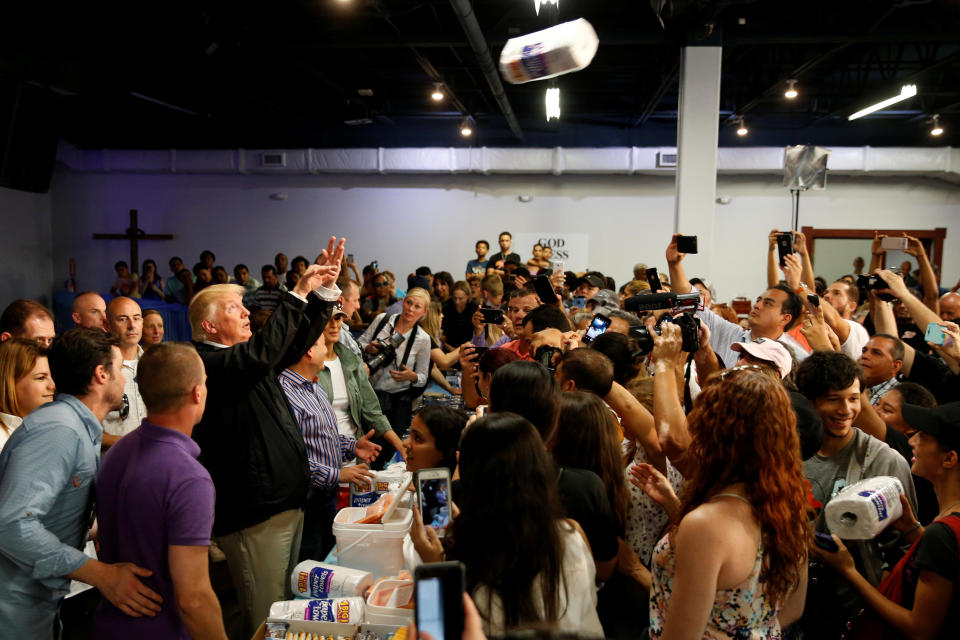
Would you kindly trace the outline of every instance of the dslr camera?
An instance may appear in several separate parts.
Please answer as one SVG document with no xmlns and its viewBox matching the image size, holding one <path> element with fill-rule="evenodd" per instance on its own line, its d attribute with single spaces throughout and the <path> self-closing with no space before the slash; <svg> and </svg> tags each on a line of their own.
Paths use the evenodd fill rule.
<svg viewBox="0 0 960 640">
<path fill-rule="evenodd" d="M 699 334 L 700 320 L 690 312 L 683 312 L 678 314 L 665 314 L 659 319 L 654 328 L 657 335 L 662 335 L 662 323 L 669 322 L 679 326 L 681 330 L 682 348 L 683 352 L 692 353 L 700 349 Z M 638 349 L 638 355 L 646 356 L 651 352 L 654 346 L 654 341 L 648 329 L 644 327 L 632 328 L 629 335 L 637 341 Z"/>
<path fill-rule="evenodd" d="M 874 274 L 858 275 L 856 284 L 859 291 L 861 300 L 866 300 L 870 291 L 876 291 L 890 288 L 889 284 L 878 275 Z M 878 298 L 884 301 L 891 302 L 896 300 L 896 297 L 888 293 L 879 293 Z M 893 267 L 888 270 L 898 275 L 902 275 L 899 267 Z"/>
<path fill-rule="evenodd" d="M 562 354 L 562 350 L 558 348 L 547 345 L 541 345 L 536 351 L 534 355 L 534 360 L 543 366 L 553 375 L 556 371 L 556 365 L 554 361 L 554 354 Z"/>
<path fill-rule="evenodd" d="M 405 338 L 402 333 L 394 333 L 388 338 L 375 341 L 374 343 L 378 349 L 377 353 L 371 354 L 365 353 L 364 358 L 364 362 L 368 365 L 370 375 L 373 375 L 386 364 L 395 361 L 397 348 L 404 342 Z"/>
</svg>

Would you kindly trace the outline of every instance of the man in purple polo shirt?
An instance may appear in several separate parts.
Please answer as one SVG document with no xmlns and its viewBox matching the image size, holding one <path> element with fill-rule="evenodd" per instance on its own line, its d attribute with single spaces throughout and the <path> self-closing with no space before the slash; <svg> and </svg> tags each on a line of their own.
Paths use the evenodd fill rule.
<svg viewBox="0 0 960 640">
<path fill-rule="evenodd" d="M 148 414 L 141 426 L 117 442 L 104 457 L 97 480 L 100 556 L 105 562 L 131 561 L 154 572 L 143 581 L 163 597 L 162 610 L 154 617 L 131 618 L 105 600 L 97 611 L 94 636 L 98 638 L 177 639 L 197 638 L 226 639 L 219 603 L 210 583 L 207 558 L 214 515 L 215 490 L 209 473 L 196 459 L 201 450 L 191 437 L 193 428 L 202 418 L 207 396 L 204 366 L 192 345 L 163 342 L 144 353 L 139 363 L 137 382 Z"/>
</svg>

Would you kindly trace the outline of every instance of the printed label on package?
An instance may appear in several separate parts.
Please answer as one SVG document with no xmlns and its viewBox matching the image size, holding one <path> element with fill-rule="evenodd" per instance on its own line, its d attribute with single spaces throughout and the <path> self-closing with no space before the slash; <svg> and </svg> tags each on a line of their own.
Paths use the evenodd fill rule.
<svg viewBox="0 0 960 640">
<path fill-rule="evenodd" d="M 862 491 L 857 494 L 863 497 L 868 497 L 876 510 L 877 511 L 878 521 L 884 521 L 888 516 L 887 505 L 884 497 L 879 491 Z"/>
<path fill-rule="evenodd" d="M 330 587 L 334 572 L 329 569 L 318 567 L 310 570 L 310 595 L 314 597 L 326 597 L 330 592 Z"/>
<path fill-rule="evenodd" d="M 305 620 L 332 622 L 336 622 L 335 616 L 332 608 L 333 604 L 333 600 L 311 600 L 308 604 L 305 610 Z"/>
</svg>

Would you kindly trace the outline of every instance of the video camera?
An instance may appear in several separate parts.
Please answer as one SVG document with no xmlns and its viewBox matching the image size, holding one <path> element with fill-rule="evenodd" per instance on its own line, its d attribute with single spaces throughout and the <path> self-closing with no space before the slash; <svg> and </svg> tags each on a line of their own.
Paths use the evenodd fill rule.
<svg viewBox="0 0 960 640">
<path fill-rule="evenodd" d="M 870 291 L 877 291 L 887 289 L 891 286 L 877 274 L 869 274 L 867 275 L 858 275 L 856 284 L 860 295 L 860 300 L 867 300 Z M 878 298 L 883 301 L 892 302 L 897 300 L 896 297 L 888 293 L 879 293 Z M 893 267 L 888 270 L 900 276 L 902 271 L 897 267 Z"/>
<path fill-rule="evenodd" d="M 397 348 L 404 342 L 405 338 L 403 334 L 397 333 L 393 333 L 389 338 L 375 341 L 373 344 L 378 348 L 378 352 L 373 354 L 365 354 L 364 360 L 369 369 L 369 375 L 373 375 L 386 364 L 395 360 Z"/>
<path fill-rule="evenodd" d="M 699 332 L 700 320 L 693 315 L 695 311 L 703 309 L 699 292 L 681 294 L 669 293 L 638 295 L 624 300 L 624 308 L 630 312 L 642 312 L 666 309 L 670 309 L 670 313 L 662 315 L 655 326 L 656 333 L 660 336 L 663 322 L 672 322 L 681 328 L 682 350 L 688 353 L 692 353 L 700 349 Z M 646 327 L 630 329 L 630 336 L 637 340 L 640 355 L 647 355 L 652 351 L 654 344 L 652 336 Z"/>
</svg>

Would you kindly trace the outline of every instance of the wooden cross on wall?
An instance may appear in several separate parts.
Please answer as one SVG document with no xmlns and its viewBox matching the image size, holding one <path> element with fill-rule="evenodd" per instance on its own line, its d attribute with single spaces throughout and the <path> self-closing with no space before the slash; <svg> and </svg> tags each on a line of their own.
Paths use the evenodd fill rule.
<svg viewBox="0 0 960 640">
<path fill-rule="evenodd" d="M 171 234 L 148 234 L 138 227 L 138 211 L 134 209 L 129 210 L 130 220 L 130 225 L 123 234 L 93 233 L 93 239 L 124 239 L 130 241 L 130 268 L 131 272 L 138 273 L 140 267 L 139 263 L 138 240 L 171 240 L 175 237 Z"/>
</svg>

